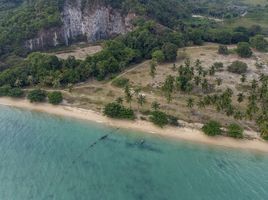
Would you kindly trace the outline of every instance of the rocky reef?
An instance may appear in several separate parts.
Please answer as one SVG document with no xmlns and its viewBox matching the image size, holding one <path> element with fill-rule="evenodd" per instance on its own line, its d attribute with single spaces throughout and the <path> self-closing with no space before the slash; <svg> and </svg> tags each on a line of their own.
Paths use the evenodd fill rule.
<svg viewBox="0 0 268 200">
<path fill-rule="evenodd" d="M 56 27 L 39 31 L 37 37 L 30 39 L 25 42 L 25 48 L 32 51 L 37 50 L 45 49 L 56 46 L 61 45 L 68 45 L 75 41 L 80 41 L 95 42 L 102 39 L 106 39 L 120 34 L 124 34 L 132 29 L 131 21 L 135 16 L 135 14 L 123 14 L 118 10 L 106 5 L 96 3 L 92 4 L 88 4 L 82 5 L 82 0 L 66 0 L 63 7 L 61 14 L 62 25 L 60 27 Z"/>
</svg>

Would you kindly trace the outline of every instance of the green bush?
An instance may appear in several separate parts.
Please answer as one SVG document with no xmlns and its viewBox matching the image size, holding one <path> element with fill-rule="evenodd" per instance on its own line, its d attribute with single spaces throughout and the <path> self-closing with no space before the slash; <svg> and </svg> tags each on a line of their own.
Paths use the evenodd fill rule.
<svg viewBox="0 0 268 200">
<path fill-rule="evenodd" d="M 11 89 L 12 88 L 8 85 L 7 85 L 0 87 L 0 96 L 8 96 L 9 92 Z"/>
<path fill-rule="evenodd" d="M 268 51 L 268 41 L 264 38 L 265 37 L 261 35 L 257 35 L 253 37 L 250 40 L 250 44 L 251 46 L 259 51 L 263 51 L 262 52 Z"/>
<path fill-rule="evenodd" d="M 18 98 L 23 96 L 24 94 L 24 92 L 19 88 L 13 88 L 9 86 L 3 86 L 1 87 L 0 88 L 0 96 L 6 96 Z"/>
<path fill-rule="evenodd" d="M 20 88 L 13 88 L 11 89 L 10 90 L 8 96 L 15 98 L 23 97 L 24 93 Z"/>
<path fill-rule="evenodd" d="M 31 102 L 44 102 L 46 100 L 46 96 L 47 96 L 45 91 L 38 89 L 30 91 L 27 97 L 30 101 Z"/>
<path fill-rule="evenodd" d="M 123 88 L 127 86 L 129 83 L 129 79 L 125 78 L 115 78 L 117 79 L 113 80 L 112 84 L 117 87 Z"/>
<path fill-rule="evenodd" d="M 238 125 L 238 124 L 233 123 L 229 125 L 227 131 L 227 135 L 231 137 L 238 138 L 242 138 L 243 136 L 243 130 L 244 132 L 243 128 Z"/>
<path fill-rule="evenodd" d="M 49 103 L 56 105 L 61 103 L 63 101 L 63 97 L 61 92 L 54 91 L 56 92 L 52 92 L 48 94 L 48 97 Z"/>
<path fill-rule="evenodd" d="M 250 46 L 249 43 L 245 42 L 240 42 L 239 44 L 238 42 L 237 49 L 238 50 L 236 50 L 239 56 L 243 58 L 248 58 L 252 56 L 252 53 L 253 55 L 251 48 L 250 50 Z"/>
<path fill-rule="evenodd" d="M 219 123 L 216 121 L 210 120 L 212 121 L 207 122 L 202 128 L 203 132 L 207 135 L 212 136 L 220 135 L 222 132 L 220 123 Z"/>
<path fill-rule="evenodd" d="M 236 61 L 234 62 L 229 66 L 228 67 L 228 71 L 234 73 L 239 74 L 243 74 L 247 72 L 248 67 L 246 63 L 240 61 Z"/>
<path fill-rule="evenodd" d="M 170 115 L 166 116 L 168 117 L 168 124 L 172 126 L 179 126 L 178 119 L 177 117 Z"/>
<path fill-rule="evenodd" d="M 112 118 L 123 119 L 128 119 L 133 120 L 135 119 L 135 115 L 133 110 L 128 108 L 125 108 L 124 106 L 117 103 L 110 103 L 106 105 L 104 111 L 104 115 L 105 115 Z"/>
<path fill-rule="evenodd" d="M 159 63 L 163 62 L 165 60 L 165 56 L 163 52 L 164 51 L 158 50 L 157 50 L 153 52 L 152 57 L 152 58 L 158 62 Z"/>
<path fill-rule="evenodd" d="M 266 140 L 268 140 L 268 121 L 264 121 L 266 122 L 262 122 L 261 124 L 259 124 L 260 131 L 261 133 L 261 137 Z"/>
<path fill-rule="evenodd" d="M 162 46 L 162 50 L 163 52 L 165 57 L 165 61 L 170 62 L 175 61 L 177 57 L 177 50 L 178 48 L 175 44 L 171 43 L 166 43 Z"/>
<path fill-rule="evenodd" d="M 154 124 L 160 127 L 163 127 L 168 124 L 169 120 L 168 122 L 168 117 L 164 112 L 158 111 L 153 111 L 151 114 L 150 119 Z"/>
<path fill-rule="evenodd" d="M 216 71 L 222 71 L 224 67 L 223 63 L 221 62 L 215 62 L 212 66 L 214 67 Z"/>
<path fill-rule="evenodd" d="M 218 53 L 224 55 L 228 55 L 229 54 L 228 47 L 224 45 L 220 45 L 218 49 Z"/>
</svg>

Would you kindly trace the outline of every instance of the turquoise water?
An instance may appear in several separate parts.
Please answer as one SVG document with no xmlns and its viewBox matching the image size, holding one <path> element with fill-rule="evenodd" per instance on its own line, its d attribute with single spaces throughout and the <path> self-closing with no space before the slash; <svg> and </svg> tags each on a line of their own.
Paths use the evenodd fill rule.
<svg viewBox="0 0 268 200">
<path fill-rule="evenodd" d="M 0 200 L 117 200 L 246 200 L 268 200 L 268 155 L 257 153 L 252 153 L 181 142 L 155 137 L 149 135 L 110 128 L 92 123 L 84 122 L 5 107 L 0 107 Z M 102 137 L 108 134 L 108 137 Z"/>
</svg>

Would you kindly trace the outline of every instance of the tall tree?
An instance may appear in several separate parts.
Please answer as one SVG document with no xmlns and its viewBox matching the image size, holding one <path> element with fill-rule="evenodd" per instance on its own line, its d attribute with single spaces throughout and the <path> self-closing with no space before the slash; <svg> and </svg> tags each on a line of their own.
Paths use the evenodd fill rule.
<svg viewBox="0 0 268 200">
<path fill-rule="evenodd" d="M 169 104 L 172 100 L 172 94 L 174 90 L 174 84 L 175 80 L 173 76 L 170 75 L 168 76 L 167 77 L 162 88 L 163 91 L 168 102 Z"/>
<path fill-rule="evenodd" d="M 124 92 L 125 94 L 125 99 L 128 104 L 129 102 L 129 104 L 131 108 L 132 99 L 133 101 L 133 96 L 129 87 L 129 85 L 126 85 Z"/>
</svg>

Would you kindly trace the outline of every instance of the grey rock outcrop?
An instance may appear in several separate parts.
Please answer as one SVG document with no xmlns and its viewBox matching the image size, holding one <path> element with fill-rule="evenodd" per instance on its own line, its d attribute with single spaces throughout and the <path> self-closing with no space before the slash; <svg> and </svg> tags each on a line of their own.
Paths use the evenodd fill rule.
<svg viewBox="0 0 268 200">
<path fill-rule="evenodd" d="M 133 14 L 123 15 L 120 11 L 107 6 L 101 4 L 85 5 L 82 6 L 82 0 L 66 0 L 61 14 L 62 24 L 60 27 L 53 28 L 42 30 L 38 33 L 37 37 L 26 41 L 24 46 L 31 51 L 36 50 L 46 49 L 52 47 L 60 45 L 68 45 L 75 41 L 81 40 L 89 42 L 94 42 L 102 39 L 106 39 L 120 34 L 124 34 L 132 29 L 131 20 L 136 16 Z"/>
</svg>

